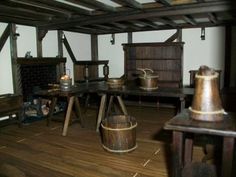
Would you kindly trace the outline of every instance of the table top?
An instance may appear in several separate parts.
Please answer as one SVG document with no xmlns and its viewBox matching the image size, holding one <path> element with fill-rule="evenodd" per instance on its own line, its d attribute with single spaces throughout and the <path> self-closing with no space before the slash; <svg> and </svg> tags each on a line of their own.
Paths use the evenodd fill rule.
<svg viewBox="0 0 236 177">
<path fill-rule="evenodd" d="M 195 120 L 190 117 L 190 112 L 188 109 L 184 109 L 183 111 L 167 122 L 165 123 L 164 128 L 164 129 L 178 131 L 195 133 L 202 134 L 225 136 L 236 137 L 236 113 L 228 113 L 225 115 L 223 120 L 218 122 L 211 122 L 201 121 Z"/>
<path fill-rule="evenodd" d="M 63 96 L 78 95 L 83 93 L 87 93 L 114 94 L 122 95 L 123 94 L 131 95 L 150 96 L 170 97 L 174 97 L 183 98 L 187 96 L 185 95 L 193 95 L 194 93 L 194 89 L 192 88 L 160 88 L 153 90 L 144 90 L 135 85 L 136 84 L 129 83 L 119 88 L 113 89 L 115 88 L 109 88 L 106 82 L 105 81 L 101 81 L 99 82 L 94 82 L 82 83 L 72 86 L 71 90 L 69 91 L 62 91 L 59 89 L 55 89 L 41 90 L 36 92 L 35 94 L 38 95 L 57 96 L 55 95 Z"/>
</svg>

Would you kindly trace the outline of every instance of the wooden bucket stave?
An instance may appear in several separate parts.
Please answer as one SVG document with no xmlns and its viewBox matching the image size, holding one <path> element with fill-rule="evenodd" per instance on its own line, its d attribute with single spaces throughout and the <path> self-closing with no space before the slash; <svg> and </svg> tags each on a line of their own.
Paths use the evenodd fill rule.
<svg viewBox="0 0 236 177">
<path fill-rule="evenodd" d="M 102 121 L 101 128 L 102 126 L 102 138 L 103 148 L 108 151 L 110 152 L 119 153 L 123 153 L 130 152 L 137 148 L 136 139 L 136 131 L 137 123 L 134 117 L 129 116 L 125 115 L 115 115 L 117 116 L 112 116 L 108 117 Z"/>
</svg>

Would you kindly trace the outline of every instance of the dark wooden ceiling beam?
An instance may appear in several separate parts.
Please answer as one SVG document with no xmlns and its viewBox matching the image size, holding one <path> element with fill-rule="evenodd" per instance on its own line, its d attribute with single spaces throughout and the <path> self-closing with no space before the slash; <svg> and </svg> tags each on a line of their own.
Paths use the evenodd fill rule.
<svg viewBox="0 0 236 177">
<path fill-rule="evenodd" d="M 218 20 L 217 21 L 217 16 L 216 15 L 212 13 L 208 13 L 208 17 L 209 19 L 212 23 L 216 24 Z"/>
<path fill-rule="evenodd" d="M 14 2 L 10 1 L 1 1 L 1 5 L 5 6 L 5 8 L 10 7 L 16 10 L 13 11 L 13 12 L 20 9 L 27 12 L 27 11 L 31 11 L 39 13 L 44 13 L 46 15 L 58 16 L 61 17 L 70 16 L 71 12 L 59 9 L 55 9 L 50 6 L 43 5 L 45 6 L 43 7 L 39 7 L 38 3 L 36 3 L 33 1 L 29 3 L 22 1 L 18 1 Z M 4 7 L 0 8 L 3 9 L 4 9 Z"/>
<path fill-rule="evenodd" d="M 198 24 L 197 23 L 192 16 L 188 15 L 186 15 L 182 17 L 184 21 L 185 21 L 190 24 L 194 25 Z"/>
<path fill-rule="evenodd" d="M 136 11 L 135 12 L 131 11 L 126 13 L 123 12 L 114 14 L 104 15 L 99 15 L 92 18 L 81 18 L 77 20 L 72 20 L 67 22 L 63 21 L 56 23 L 41 25 L 40 26 L 41 28 L 56 29 L 61 29 L 61 28 L 65 29 L 69 27 L 71 27 L 77 24 L 81 25 L 79 26 L 94 24 L 108 23 L 115 22 L 133 20 L 144 19 L 158 17 L 166 17 L 178 15 L 188 15 L 202 13 L 211 13 L 215 12 L 228 11 L 232 10 L 232 7 L 229 1 L 216 1 L 212 2 L 209 2 L 200 4 L 200 3 L 191 4 L 187 5 L 182 5 L 167 7 L 158 8 L 158 9 L 145 10 L 145 13 L 141 13 Z"/>
<path fill-rule="evenodd" d="M 115 22 L 111 23 L 111 24 L 121 29 L 127 29 L 127 26 L 121 23 Z"/>
<path fill-rule="evenodd" d="M 87 7 L 95 9 L 93 10 L 99 9 L 105 11 L 111 12 L 115 12 L 117 11 L 115 7 L 111 6 L 108 5 L 98 1 L 94 0 L 65 0 L 73 3 L 74 3 L 78 5 L 84 6 Z"/>
<path fill-rule="evenodd" d="M 29 9 L 29 10 L 33 10 L 38 12 L 42 12 L 49 11 L 45 13 L 47 13 L 50 12 L 54 14 L 58 15 L 58 13 L 63 14 L 67 16 L 71 16 L 71 11 L 66 10 L 62 8 L 54 7 L 56 6 L 49 5 L 39 2 L 28 0 L 10 0 L 12 4 L 9 6 L 14 7 L 21 7 L 26 10 Z"/>
<path fill-rule="evenodd" d="M 119 30 L 115 30 L 107 31 L 106 30 L 102 31 L 98 31 L 94 30 L 92 33 L 92 31 L 84 30 L 75 30 L 77 29 L 70 30 L 76 32 L 85 33 L 87 34 L 91 32 L 91 34 L 98 34 L 96 35 L 103 34 L 119 33 L 123 33 L 134 32 L 134 29 L 130 27 L 127 27 L 127 28 Z M 175 29 L 193 28 L 201 28 L 202 26 L 206 27 L 219 26 L 224 25 L 224 23 L 219 23 L 215 24 L 208 22 L 204 22 L 202 23 L 198 23 L 198 24 L 194 26 L 188 23 L 180 24 Z M 159 25 L 159 27 L 155 29 L 149 26 L 141 27 L 135 29 L 136 32 L 141 31 L 148 31 L 163 30 L 167 30 L 172 29 L 174 28 L 169 25 Z M 236 25 L 236 23 L 233 24 Z"/>
<path fill-rule="evenodd" d="M 157 2 L 162 4 L 166 6 L 170 6 L 172 2 L 172 0 L 154 0 Z"/>
<path fill-rule="evenodd" d="M 122 5 L 125 6 L 126 6 L 137 9 L 143 9 L 143 8 L 142 4 L 135 0 L 112 0 L 112 1 Z"/>
<path fill-rule="evenodd" d="M 152 28 L 157 29 L 160 27 L 151 21 L 145 20 L 133 20 L 135 21 L 130 21 L 134 24 L 139 24 L 143 26 L 148 26 Z"/>
<path fill-rule="evenodd" d="M 205 2 L 205 0 L 195 0 L 200 3 Z"/>
<path fill-rule="evenodd" d="M 20 24 L 30 26 L 36 26 L 41 23 L 41 21 L 33 20 L 27 20 L 24 18 L 19 18 L 15 16 L 13 17 L 6 17 L 5 15 L 1 15 L 1 12 L 0 15 L 1 22 L 10 23 Z"/>
<path fill-rule="evenodd" d="M 51 8 L 56 8 L 63 9 L 67 11 L 72 11 L 70 12 L 77 13 L 83 15 L 92 15 L 92 13 L 88 10 L 86 10 L 82 8 L 75 6 L 70 5 L 68 4 L 55 1 L 43 0 L 34 0 L 39 3 L 40 3 L 40 7 L 43 7 L 44 5 L 51 6 Z M 26 1 L 30 1 L 28 0 L 23 0 Z"/>
<path fill-rule="evenodd" d="M 162 17 L 164 18 L 153 18 L 151 19 L 157 22 L 161 22 L 160 23 L 168 25 L 174 28 L 175 28 L 179 25 L 174 22 L 174 21 L 167 17 Z"/>
<path fill-rule="evenodd" d="M 18 8 L 18 9 L 13 8 L 15 7 L 11 7 L 3 5 L 0 4 L 0 8 L 1 10 L 0 14 L 4 15 L 5 14 L 9 14 L 6 16 L 11 17 L 17 17 L 17 16 L 27 19 L 31 20 L 32 19 L 36 19 L 46 21 L 50 20 L 52 17 L 52 15 L 49 15 L 44 13 L 36 12 L 32 10 Z"/>
</svg>

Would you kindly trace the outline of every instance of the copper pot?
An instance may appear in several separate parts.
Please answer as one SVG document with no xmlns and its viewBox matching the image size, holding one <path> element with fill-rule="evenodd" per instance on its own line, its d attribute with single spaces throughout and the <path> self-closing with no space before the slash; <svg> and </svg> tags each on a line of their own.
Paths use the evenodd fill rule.
<svg viewBox="0 0 236 177">
<path fill-rule="evenodd" d="M 146 90 L 153 90 L 158 88 L 158 78 L 159 76 L 155 74 L 154 75 L 154 71 L 148 68 L 143 68 L 145 69 L 139 68 L 136 69 L 143 72 L 139 77 L 140 83 L 140 88 Z"/>
<path fill-rule="evenodd" d="M 124 82 L 124 79 L 120 78 L 108 78 L 107 80 L 107 84 L 109 88 L 113 88 L 113 89 L 117 88 L 121 88 L 124 84 L 125 80 Z"/>
</svg>

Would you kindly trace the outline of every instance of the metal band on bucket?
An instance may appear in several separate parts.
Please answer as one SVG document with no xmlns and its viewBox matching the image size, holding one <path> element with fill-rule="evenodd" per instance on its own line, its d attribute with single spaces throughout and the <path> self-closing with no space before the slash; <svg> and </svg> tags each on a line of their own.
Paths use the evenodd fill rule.
<svg viewBox="0 0 236 177">
<path fill-rule="evenodd" d="M 117 150 L 111 149 L 102 144 L 103 148 L 108 151 L 110 152 L 119 153 L 124 153 L 129 152 L 134 150 L 138 147 L 136 143 L 135 146 L 129 149 L 123 150 Z"/>
<path fill-rule="evenodd" d="M 101 123 L 102 128 L 107 129 L 105 130 L 119 131 L 126 130 L 130 130 L 136 127 L 137 127 L 137 121 L 135 124 L 127 128 L 114 128 L 106 127 L 102 124 Z"/>
</svg>

